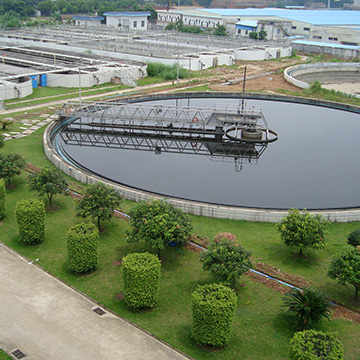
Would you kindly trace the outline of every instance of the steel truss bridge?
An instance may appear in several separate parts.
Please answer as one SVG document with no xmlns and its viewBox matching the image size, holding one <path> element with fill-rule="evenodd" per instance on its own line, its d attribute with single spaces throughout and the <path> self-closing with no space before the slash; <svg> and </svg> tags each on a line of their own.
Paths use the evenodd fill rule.
<svg viewBox="0 0 360 360">
<path fill-rule="evenodd" d="M 225 107 L 203 108 L 169 105 L 153 105 L 138 103 L 86 102 L 70 102 L 64 105 L 58 114 L 63 118 L 68 118 L 69 122 L 60 135 L 66 144 L 71 145 L 116 148 L 123 149 L 149 151 L 159 154 L 163 152 L 202 155 L 207 156 L 213 160 L 226 161 L 235 161 L 235 170 L 240 171 L 244 163 L 256 163 L 267 147 L 269 143 L 276 141 L 278 137 L 276 133 L 270 129 L 260 109 L 255 107 L 247 108 L 244 103 L 240 103 L 238 107 Z"/>
</svg>

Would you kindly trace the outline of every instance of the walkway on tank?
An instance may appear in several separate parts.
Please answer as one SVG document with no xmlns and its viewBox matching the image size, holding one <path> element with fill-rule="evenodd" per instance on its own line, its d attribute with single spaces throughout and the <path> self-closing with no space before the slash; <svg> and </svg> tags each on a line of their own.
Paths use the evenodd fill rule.
<svg viewBox="0 0 360 360">
<path fill-rule="evenodd" d="M 77 360 L 82 359 L 93 360 L 122 359 L 133 360 L 137 359 L 162 360 L 184 360 L 190 358 L 126 321 L 103 308 L 89 298 L 63 283 L 46 272 L 36 265 L 0 243 L 0 303 L 2 310 L 0 316 L 0 348 L 20 359 L 23 353 L 28 360 Z"/>
</svg>

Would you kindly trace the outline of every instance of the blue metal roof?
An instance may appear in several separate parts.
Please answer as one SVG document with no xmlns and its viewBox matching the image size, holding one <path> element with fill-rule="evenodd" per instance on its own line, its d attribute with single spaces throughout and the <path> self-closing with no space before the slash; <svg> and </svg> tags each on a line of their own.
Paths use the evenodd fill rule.
<svg viewBox="0 0 360 360">
<path fill-rule="evenodd" d="M 148 16 L 152 15 L 148 12 L 106 12 L 102 14 L 105 16 L 117 16 L 115 17 L 124 16 Z"/>
<path fill-rule="evenodd" d="M 96 20 L 100 21 L 104 20 L 104 17 L 100 16 L 88 16 L 76 15 L 72 17 L 73 19 L 78 20 Z"/>
<path fill-rule="evenodd" d="M 222 16 L 245 17 L 275 17 L 317 25 L 360 25 L 360 11 L 344 10 L 312 10 L 290 9 L 264 8 L 247 8 L 245 9 L 201 9 L 204 11 Z"/>
<path fill-rule="evenodd" d="M 304 40 L 294 40 L 296 41 L 292 41 L 292 43 L 297 44 L 312 45 L 321 46 L 325 46 L 329 47 L 345 49 L 354 50 L 360 50 L 360 46 L 345 45 L 339 44 L 327 43 L 323 42 L 319 42 Z"/>
</svg>

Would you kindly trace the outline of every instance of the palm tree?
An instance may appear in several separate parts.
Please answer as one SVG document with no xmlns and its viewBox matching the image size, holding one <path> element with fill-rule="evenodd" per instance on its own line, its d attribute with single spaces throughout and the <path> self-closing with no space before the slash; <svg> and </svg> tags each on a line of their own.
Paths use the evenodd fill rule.
<svg viewBox="0 0 360 360">
<path fill-rule="evenodd" d="M 287 307 L 289 312 L 293 314 L 295 318 L 295 324 L 297 328 L 302 329 L 309 328 L 316 324 L 321 322 L 324 317 L 330 319 L 331 315 L 330 308 L 331 310 L 331 305 L 329 302 L 321 292 L 311 288 L 305 288 L 301 289 L 292 288 L 290 292 L 286 294 L 283 299 L 284 300 L 283 307 Z"/>
<path fill-rule="evenodd" d="M 357 229 L 355 230 L 349 234 L 347 241 L 348 244 L 352 246 L 356 246 L 360 245 L 360 229 Z"/>
</svg>

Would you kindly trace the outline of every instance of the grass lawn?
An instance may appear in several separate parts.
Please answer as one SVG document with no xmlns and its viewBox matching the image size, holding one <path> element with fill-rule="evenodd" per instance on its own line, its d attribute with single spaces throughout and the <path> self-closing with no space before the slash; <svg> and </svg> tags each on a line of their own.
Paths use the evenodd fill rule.
<svg viewBox="0 0 360 360">
<path fill-rule="evenodd" d="M 6 204 L 6 217 L 2 220 L 1 233 L 1 240 L 32 260 L 39 259 L 38 264 L 44 268 L 121 315 L 188 354 L 196 359 L 288 359 L 288 345 L 294 331 L 288 317 L 281 308 L 282 295 L 246 276 L 242 276 L 240 282 L 245 285 L 237 288 L 238 302 L 232 339 L 229 345 L 223 350 L 200 347 L 191 339 L 191 293 L 197 286 L 216 281 L 211 275 L 202 270 L 198 254 L 185 250 L 177 251 L 174 247 L 162 253 L 166 260 L 163 264 L 160 296 L 158 305 L 152 310 L 133 312 L 125 307 L 123 302 L 115 296 L 123 291 L 122 285 L 121 268 L 114 265 L 114 261 L 120 259 L 129 252 L 142 251 L 155 252 L 144 243 L 128 244 L 123 237 L 129 226 L 128 222 L 116 218 L 102 224 L 107 228 L 101 235 L 99 250 L 100 263 L 96 272 L 81 276 L 76 276 L 69 272 L 67 267 L 66 230 L 82 220 L 75 217 L 76 200 L 68 196 L 56 195 L 53 201 L 59 208 L 46 214 L 46 238 L 42 244 L 31 246 L 21 244 L 14 214 L 16 202 L 29 197 L 37 197 L 36 193 L 29 192 L 26 186 L 27 173 L 23 174 L 12 181 L 17 187 L 7 191 Z M 232 232 L 237 236 L 238 242 L 253 252 L 254 259 L 273 265 L 285 272 L 302 276 L 333 298 L 360 310 L 359 304 L 353 304 L 354 289 L 350 286 L 342 287 L 326 277 L 326 268 L 332 255 L 344 245 L 349 232 L 359 227 L 360 223 L 331 224 L 327 238 L 327 245 L 324 251 L 304 250 L 309 258 L 297 259 L 292 256 L 295 251 L 282 244 L 273 224 L 207 218 L 191 216 L 195 234 L 211 238 L 219 232 Z M 348 321 L 336 319 L 331 321 L 326 321 L 318 328 L 327 331 L 336 332 L 345 349 L 346 359 L 360 359 L 360 325 Z M 42 129 L 29 137 L 8 141 L 0 151 L 20 153 L 29 162 L 39 167 L 52 166 L 46 159 L 42 151 Z M 120 206 L 126 211 L 134 204 L 125 200 Z M 81 190 L 82 185 L 72 180 L 71 186 Z"/>
<path fill-rule="evenodd" d="M 12 360 L 12 358 L 3 351 L 0 349 L 0 360 Z"/>
</svg>

